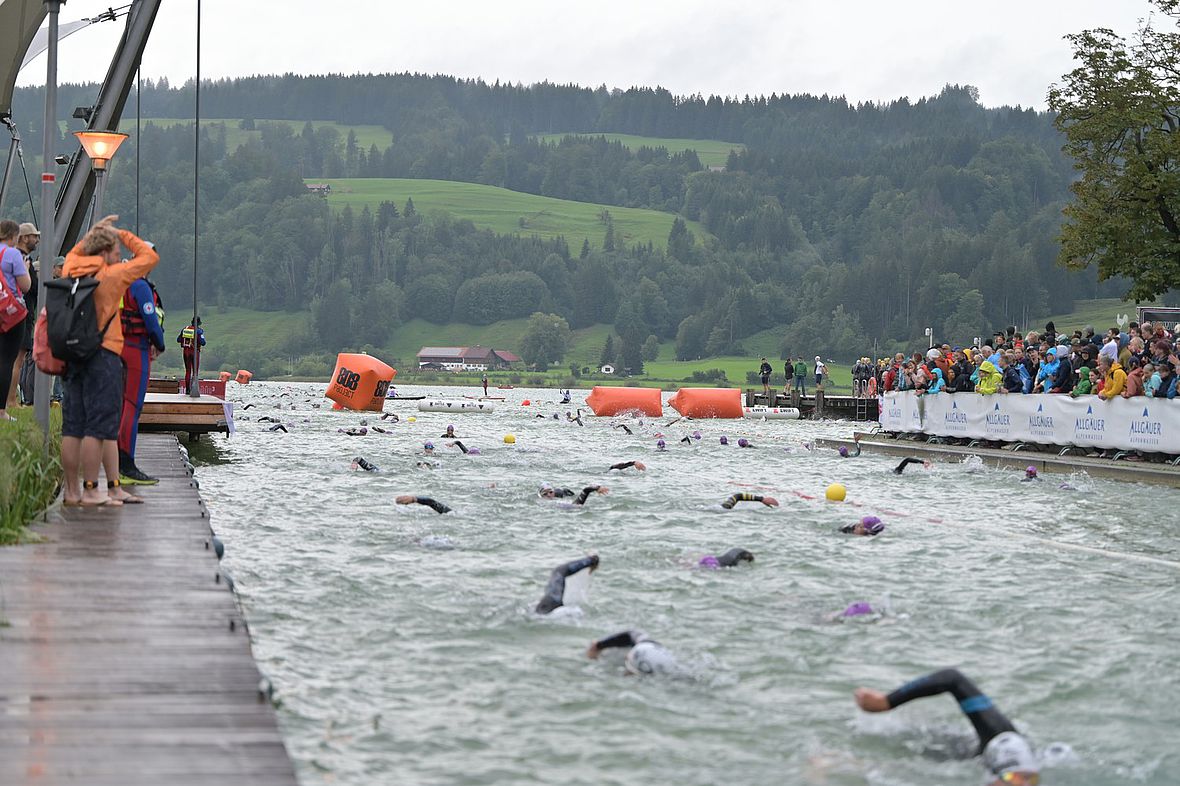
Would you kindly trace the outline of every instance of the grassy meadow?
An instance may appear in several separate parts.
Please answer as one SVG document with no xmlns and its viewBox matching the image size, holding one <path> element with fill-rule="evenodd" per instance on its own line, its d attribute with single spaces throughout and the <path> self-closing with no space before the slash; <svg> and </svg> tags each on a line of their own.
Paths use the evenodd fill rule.
<svg viewBox="0 0 1180 786">
<path fill-rule="evenodd" d="M 538 134 L 535 138 L 548 143 L 556 143 L 566 136 L 595 137 L 603 136 L 609 141 L 618 141 L 631 151 L 635 151 L 642 147 L 656 148 L 663 147 L 673 154 L 689 150 L 695 150 L 702 165 L 706 167 L 710 166 L 725 165 L 731 150 L 743 151 L 745 147 L 743 144 L 712 140 L 663 138 L 611 133 L 596 134 L 592 133 L 557 133 L 555 134 Z"/>
<path fill-rule="evenodd" d="M 563 236 L 574 252 L 581 247 L 583 239 L 588 239 L 592 247 L 602 247 L 606 227 L 602 217 L 604 211 L 609 211 L 615 231 L 616 243 L 622 245 L 651 242 L 658 247 L 665 247 L 675 215 L 654 210 L 594 204 L 534 195 L 481 184 L 422 179 L 378 178 L 320 179 L 333 187 L 327 202 L 336 209 L 350 204 L 357 211 L 366 206 L 375 211 L 381 201 L 393 201 L 401 208 L 409 197 L 419 213 L 440 210 L 458 218 L 471 220 L 477 227 L 503 234 L 537 235 L 547 239 Z M 708 237 L 707 229 L 695 222 L 687 223 L 697 238 Z"/>
<path fill-rule="evenodd" d="M 313 128 L 328 127 L 335 129 L 339 132 L 341 144 L 345 143 L 350 130 L 356 133 L 359 146 L 366 151 L 374 144 L 383 151 L 392 143 L 392 133 L 381 126 L 373 125 L 350 125 L 325 120 L 311 122 Z M 213 130 L 220 125 L 225 127 L 227 148 L 232 151 L 249 140 L 261 138 L 261 130 L 248 131 L 239 128 L 240 119 L 214 118 L 202 118 L 201 124 L 203 128 Z M 193 118 L 141 118 L 142 125 L 152 124 L 165 128 L 177 125 L 192 125 Z M 256 130 L 264 124 L 280 124 L 289 126 L 297 134 L 301 133 L 306 121 L 298 120 L 273 120 L 259 119 L 255 121 Z M 120 124 L 120 131 L 133 134 L 135 129 L 135 117 L 131 116 L 123 119 Z"/>
</svg>

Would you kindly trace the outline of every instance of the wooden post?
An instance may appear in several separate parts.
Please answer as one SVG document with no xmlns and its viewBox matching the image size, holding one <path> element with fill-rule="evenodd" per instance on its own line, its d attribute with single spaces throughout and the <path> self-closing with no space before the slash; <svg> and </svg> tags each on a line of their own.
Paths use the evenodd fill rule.
<svg viewBox="0 0 1180 786">
<path fill-rule="evenodd" d="M 824 391 L 822 386 L 818 386 L 816 389 L 815 398 L 815 405 L 814 418 L 818 419 L 824 417 Z"/>
</svg>

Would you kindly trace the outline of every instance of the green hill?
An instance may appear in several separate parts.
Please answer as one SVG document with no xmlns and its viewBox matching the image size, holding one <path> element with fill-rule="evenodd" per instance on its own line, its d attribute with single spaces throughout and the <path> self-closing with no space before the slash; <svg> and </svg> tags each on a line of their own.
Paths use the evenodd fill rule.
<svg viewBox="0 0 1180 786">
<path fill-rule="evenodd" d="M 695 150 L 702 166 L 725 166 L 731 149 L 741 151 L 745 148 L 744 144 L 712 140 L 662 138 L 610 133 L 598 134 L 559 134 L 538 134 L 535 138 L 548 143 L 558 142 L 565 136 L 595 137 L 602 136 L 611 141 L 619 141 L 632 152 L 642 147 L 664 147 L 672 154 L 691 149 Z"/>
<path fill-rule="evenodd" d="M 658 247 L 665 246 L 675 215 L 661 211 L 586 203 L 534 195 L 481 184 L 435 180 L 376 178 L 318 180 L 332 186 L 332 192 L 327 201 L 334 207 L 352 206 L 356 211 L 367 205 L 374 212 L 381 201 L 393 201 L 402 209 L 407 198 L 412 198 L 418 212 L 441 210 L 459 218 L 471 220 L 476 226 L 504 234 L 536 235 L 548 239 L 563 236 L 575 254 L 585 238 L 594 247 L 602 247 L 606 226 L 603 217 L 604 211 L 609 211 L 614 227 L 616 243 L 622 246 L 651 242 Z M 696 222 L 687 222 L 691 230 L 698 238 L 709 237 L 708 232 Z"/>
<path fill-rule="evenodd" d="M 281 124 L 289 126 L 297 134 L 302 131 L 306 121 L 296 120 L 255 120 L 256 130 L 250 131 L 239 129 L 240 118 L 203 118 L 201 122 L 203 128 L 213 129 L 221 125 L 225 127 L 227 148 L 231 151 L 251 139 L 258 139 L 261 135 L 261 131 L 257 129 L 264 124 Z M 392 143 L 392 133 L 381 126 L 373 125 L 352 125 L 342 124 L 331 121 L 311 121 L 313 128 L 327 127 L 334 128 L 339 132 L 341 144 L 345 142 L 350 130 L 356 133 L 359 146 L 366 151 L 374 144 L 382 151 Z M 143 125 L 150 123 L 159 127 L 170 127 L 176 125 L 191 125 L 193 118 L 157 118 L 153 117 L 140 120 Z M 135 125 L 134 117 L 122 119 L 119 130 L 126 133 L 134 133 Z"/>
</svg>

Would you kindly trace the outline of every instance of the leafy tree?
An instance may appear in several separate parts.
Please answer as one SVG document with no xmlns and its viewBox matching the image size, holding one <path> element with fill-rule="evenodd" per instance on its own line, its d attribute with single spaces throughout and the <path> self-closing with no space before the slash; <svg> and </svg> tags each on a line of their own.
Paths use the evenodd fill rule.
<svg viewBox="0 0 1180 786">
<path fill-rule="evenodd" d="M 1066 136 L 1065 150 L 1073 157 L 1082 177 L 1071 186 L 1076 199 L 1064 209 L 1067 221 L 1062 229 L 1060 259 L 1065 265 L 1080 269 L 1096 263 L 1100 281 L 1122 275 L 1132 282 L 1126 296 L 1141 300 L 1151 299 L 1180 283 L 1180 0 L 1152 0 L 1162 13 L 1161 30 L 1148 20 L 1140 30 L 1137 39 L 1129 43 L 1108 29 L 1089 30 L 1069 36 L 1078 66 L 1049 91 L 1049 106 L 1058 113 L 1055 124 Z"/>
<path fill-rule="evenodd" d="M 649 335 L 642 345 L 641 350 L 641 359 L 647 362 L 655 361 L 658 357 L 660 348 L 659 339 L 654 335 Z"/>
<path fill-rule="evenodd" d="M 974 337 L 985 337 L 989 331 L 983 312 L 984 299 L 979 290 L 971 289 L 960 296 L 958 306 L 943 324 L 943 332 L 941 337 L 944 342 L 955 344 L 969 344 Z"/>
<path fill-rule="evenodd" d="M 524 334 L 521 340 L 521 357 L 528 364 L 544 371 L 550 364 L 559 363 L 567 351 L 571 333 L 568 322 L 558 315 L 535 312 L 530 317 Z"/>
</svg>

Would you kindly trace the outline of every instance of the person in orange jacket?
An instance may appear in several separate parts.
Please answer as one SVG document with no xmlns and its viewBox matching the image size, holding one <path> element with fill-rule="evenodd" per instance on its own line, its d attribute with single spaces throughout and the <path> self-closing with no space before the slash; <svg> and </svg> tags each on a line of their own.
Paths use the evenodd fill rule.
<svg viewBox="0 0 1180 786">
<path fill-rule="evenodd" d="M 150 245 L 132 233 L 115 227 L 116 216 L 111 215 L 97 222 L 67 255 L 62 276 L 73 278 L 92 276 L 100 282 L 93 295 L 98 326 L 104 331 L 101 348 L 84 361 L 70 363 L 64 377 L 65 394 L 62 410 L 62 442 L 61 455 L 64 478 L 63 498 L 66 506 L 118 505 L 142 501 L 119 487 L 118 433 L 121 415 L 124 371 L 121 357 L 124 341 L 121 321 L 117 318 L 120 299 L 133 281 L 146 275 L 158 264 L 159 256 Z M 106 473 L 108 490 L 105 494 L 97 487 L 100 464 Z M 121 245 L 134 254 L 128 262 L 122 263 Z"/>
</svg>

